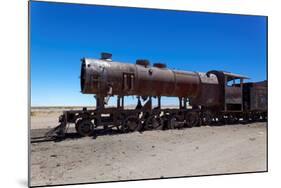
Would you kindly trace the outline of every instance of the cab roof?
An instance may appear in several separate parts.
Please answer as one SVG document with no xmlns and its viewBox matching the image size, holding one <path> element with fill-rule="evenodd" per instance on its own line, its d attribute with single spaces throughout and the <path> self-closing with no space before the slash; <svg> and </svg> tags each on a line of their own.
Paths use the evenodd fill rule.
<svg viewBox="0 0 281 188">
<path fill-rule="evenodd" d="M 227 79 L 228 81 L 236 79 L 251 79 L 248 77 L 243 75 L 231 73 L 229 72 L 222 71 L 222 72 L 226 77 L 227 75 Z"/>
</svg>

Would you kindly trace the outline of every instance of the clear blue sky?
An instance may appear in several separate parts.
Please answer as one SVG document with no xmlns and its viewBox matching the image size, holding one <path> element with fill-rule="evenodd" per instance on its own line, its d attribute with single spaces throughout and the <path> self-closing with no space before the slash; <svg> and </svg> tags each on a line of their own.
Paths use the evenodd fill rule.
<svg viewBox="0 0 281 188">
<path fill-rule="evenodd" d="M 91 105 L 95 103 L 92 95 L 84 95 L 80 93 L 80 85 L 79 81 L 81 58 L 86 57 L 99 58 L 101 52 L 111 52 L 114 60 L 132 63 L 137 59 L 148 59 L 152 62 L 161 62 L 166 63 L 168 67 L 177 69 L 204 72 L 215 69 L 228 71 L 249 76 L 253 82 L 266 79 L 266 17 L 260 16 L 248 16 L 175 11 L 114 7 L 35 2 L 31 2 L 31 22 L 30 26 L 31 38 L 30 42 L 31 64 L 31 106 L 58 105 Z M 169 99 L 165 99 L 167 103 L 175 101 Z M 131 96 L 127 101 L 132 102 Z M 111 100 L 110 104 L 115 101 Z"/>
</svg>

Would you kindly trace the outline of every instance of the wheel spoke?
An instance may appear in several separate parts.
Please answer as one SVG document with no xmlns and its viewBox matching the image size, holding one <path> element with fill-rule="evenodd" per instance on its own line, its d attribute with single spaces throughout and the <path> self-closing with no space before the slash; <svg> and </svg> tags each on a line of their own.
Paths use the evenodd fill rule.
<svg viewBox="0 0 281 188">
<path fill-rule="evenodd" d="M 90 122 L 92 121 L 87 119 L 84 119 L 80 120 L 76 123 L 75 128 L 77 132 L 78 133 L 82 136 L 88 136 L 93 132 L 94 126 L 92 122 Z"/>
</svg>

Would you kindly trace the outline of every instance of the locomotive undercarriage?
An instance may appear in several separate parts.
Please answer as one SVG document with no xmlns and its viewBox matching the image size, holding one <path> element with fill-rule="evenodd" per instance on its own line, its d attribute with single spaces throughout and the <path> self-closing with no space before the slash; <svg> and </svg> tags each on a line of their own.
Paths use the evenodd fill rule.
<svg viewBox="0 0 281 188">
<path fill-rule="evenodd" d="M 117 103 L 117 107 L 111 108 L 104 108 L 104 97 L 101 98 L 97 98 L 97 109 L 90 109 L 84 108 L 81 110 L 76 110 L 64 111 L 59 120 L 59 125 L 55 128 L 47 133 L 46 136 L 50 137 L 55 135 L 61 138 L 64 138 L 70 123 L 75 125 L 76 132 L 82 136 L 89 136 L 95 134 L 95 130 L 115 130 L 121 133 L 125 133 L 129 132 L 151 130 L 179 129 L 188 127 L 192 127 L 210 125 L 220 125 L 252 122 L 261 121 L 267 121 L 267 112 L 263 111 L 217 111 L 206 108 L 198 107 L 187 108 L 186 103 L 186 98 L 179 98 L 179 108 L 175 109 L 168 108 L 162 109 L 160 97 L 158 97 L 158 106 L 154 108 L 151 107 L 151 97 L 149 97 L 148 102 L 143 106 L 138 106 L 134 109 L 124 109 L 124 97 L 118 97 Z"/>
</svg>

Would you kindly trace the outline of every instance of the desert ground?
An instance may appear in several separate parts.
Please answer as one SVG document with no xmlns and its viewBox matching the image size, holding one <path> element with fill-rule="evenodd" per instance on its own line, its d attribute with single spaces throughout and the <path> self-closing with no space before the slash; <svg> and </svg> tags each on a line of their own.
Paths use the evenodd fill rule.
<svg viewBox="0 0 281 188">
<path fill-rule="evenodd" d="M 31 186 L 97 182 L 170 177 L 230 173 L 250 172 L 267 170 L 267 147 L 266 143 L 267 129 L 267 124 L 263 122 L 257 123 L 218 126 L 209 126 L 170 130 L 146 131 L 141 133 L 137 132 L 124 134 L 106 134 L 95 137 L 87 137 L 81 138 L 75 135 L 67 138 L 59 142 L 52 141 L 31 143 Z M 41 108 L 31 110 L 31 138 L 41 136 L 51 128 L 57 125 L 57 120 L 63 108 Z"/>
</svg>

